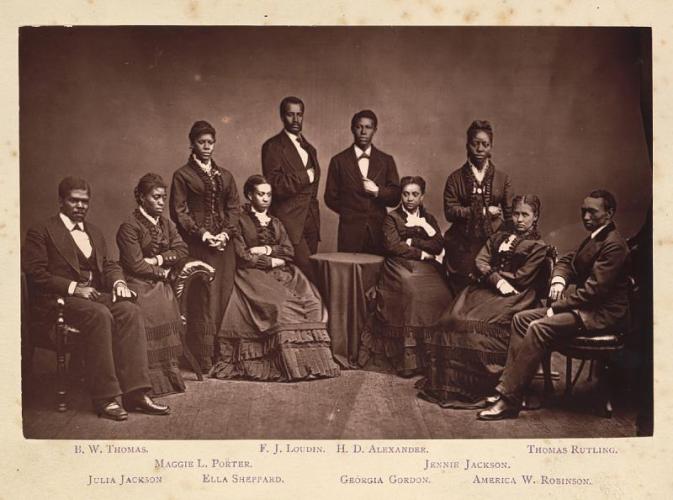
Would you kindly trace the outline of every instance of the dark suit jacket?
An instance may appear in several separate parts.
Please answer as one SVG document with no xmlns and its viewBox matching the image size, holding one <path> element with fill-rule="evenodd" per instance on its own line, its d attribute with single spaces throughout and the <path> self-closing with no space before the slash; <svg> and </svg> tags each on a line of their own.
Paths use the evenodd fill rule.
<svg viewBox="0 0 673 500">
<path fill-rule="evenodd" d="M 598 331 L 620 325 L 628 316 L 629 311 L 628 294 L 628 279 L 627 268 L 629 253 L 627 244 L 612 222 L 594 238 L 584 242 L 577 251 L 569 253 L 560 259 L 554 269 L 552 277 L 560 276 L 565 279 L 567 286 L 563 297 L 552 305 L 553 312 L 563 312 L 572 311 L 579 315 L 587 331 Z"/>
<path fill-rule="evenodd" d="M 333 157 L 330 162 L 324 197 L 325 202 L 328 207 L 339 214 L 338 250 L 344 252 L 357 252 L 362 250 L 362 245 L 366 238 L 368 226 L 374 236 L 382 243 L 382 226 L 387 213 L 386 206 L 393 207 L 399 203 L 401 192 L 398 173 L 393 157 L 372 146 L 368 172 L 368 177 L 378 185 L 380 190 L 377 197 L 368 194 L 363 187 L 362 177 L 352 144 L 350 147 Z"/>
<path fill-rule="evenodd" d="M 319 238 L 320 227 L 319 210 L 317 196 L 320 174 L 320 169 L 315 148 L 308 143 L 308 153 L 315 167 L 315 180 L 310 184 L 309 176 L 298 152 L 285 131 L 280 133 L 266 141 L 262 147 L 262 172 L 272 187 L 272 203 L 270 209 L 270 213 L 280 219 L 287 231 L 293 245 L 297 245 L 301 240 L 304 233 L 317 233 Z"/>
<path fill-rule="evenodd" d="M 23 250 L 22 266 L 32 291 L 38 304 L 51 300 L 56 296 L 67 296 L 71 281 L 80 281 L 80 271 L 76 244 L 58 214 L 39 224 L 34 226 L 28 230 Z M 115 281 L 125 279 L 119 264 L 107 258 L 107 248 L 103 235 L 97 227 L 85 221 L 84 227 L 89 236 L 96 255 L 96 266 L 103 282 L 103 292 L 110 292 Z"/>
</svg>

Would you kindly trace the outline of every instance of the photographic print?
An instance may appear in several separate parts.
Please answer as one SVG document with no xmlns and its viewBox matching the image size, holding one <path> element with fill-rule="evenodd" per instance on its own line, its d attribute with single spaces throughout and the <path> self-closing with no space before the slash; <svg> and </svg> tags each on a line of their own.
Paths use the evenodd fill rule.
<svg viewBox="0 0 673 500">
<path fill-rule="evenodd" d="M 652 435 L 652 31 L 645 27 L 499 27 L 23 26 L 19 31 L 22 432 L 27 439 L 444 439 L 636 437 Z"/>
</svg>

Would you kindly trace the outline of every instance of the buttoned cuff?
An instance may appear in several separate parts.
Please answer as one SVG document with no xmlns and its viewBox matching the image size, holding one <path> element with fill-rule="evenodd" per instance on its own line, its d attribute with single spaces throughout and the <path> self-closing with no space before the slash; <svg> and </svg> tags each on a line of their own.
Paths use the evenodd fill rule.
<svg viewBox="0 0 673 500">
<path fill-rule="evenodd" d="M 163 265 L 164 260 L 162 255 L 158 255 L 156 256 L 157 262 L 157 264 L 159 267 Z"/>
<path fill-rule="evenodd" d="M 68 295 L 71 296 L 73 295 L 77 285 L 77 282 L 75 281 L 71 281 L 68 287 Z"/>
<path fill-rule="evenodd" d="M 506 280 L 502 278 L 501 279 L 500 278 L 496 284 L 496 288 L 500 291 L 502 285 L 503 286 L 506 282 Z"/>
<path fill-rule="evenodd" d="M 562 284 L 564 287 L 566 284 L 566 279 L 561 276 L 554 276 L 552 279 L 550 284 L 552 285 L 557 284 Z"/>
</svg>

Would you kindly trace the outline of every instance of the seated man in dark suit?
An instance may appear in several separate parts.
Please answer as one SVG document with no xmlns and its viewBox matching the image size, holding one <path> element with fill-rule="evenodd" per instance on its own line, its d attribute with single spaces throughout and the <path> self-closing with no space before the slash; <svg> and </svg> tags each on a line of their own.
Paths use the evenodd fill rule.
<svg viewBox="0 0 673 500">
<path fill-rule="evenodd" d="M 379 150 L 371 144 L 378 125 L 377 116 L 370 110 L 364 110 L 355 114 L 351 121 L 351 129 L 354 139 L 354 144 L 331 159 L 326 184 L 324 199 L 327 206 L 339 214 L 338 245 L 338 252 L 360 252 L 384 255 L 382 227 L 387 213 L 386 207 L 394 207 L 399 204 L 401 193 L 399 176 L 393 157 Z"/>
<path fill-rule="evenodd" d="M 552 302 L 551 307 L 520 312 L 514 316 L 506 366 L 496 390 L 499 394 L 488 399 L 494 406 L 478 413 L 478 418 L 482 420 L 498 420 L 518 416 L 524 391 L 536 373 L 545 352 L 555 341 L 582 333 L 598 333 L 622 325 L 629 313 L 628 292 L 628 279 L 626 265 L 629 255 L 627 243 L 617 230 L 612 220 L 616 209 L 616 201 L 612 194 L 604 190 L 595 190 L 586 197 L 581 208 L 583 225 L 591 234 L 580 245 L 577 250 L 560 259 L 553 270 L 549 295 Z"/>
<path fill-rule="evenodd" d="M 118 264 L 107 258 L 107 247 L 101 231 L 92 224 L 84 222 L 89 207 L 90 187 L 85 180 L 67 176 L 59 185 L 60 213 L 29 229 L 23 251 L 22 266 L 35 297 L 36 312 L 43 311 L 47 314 L 54 308 L 57 296 L 65 297 L 64 315 L 66 322 L 81 331 L 85 342 L 85 363 L 95 409 L 100 416 L 114 420 L 127 420 L 127 410 L 156 415 L 170 414 L 169 406 L 154 403 L 146 393 L 152 387 L 149 379 L 145 329 L 139 307 L 131 302 L 132 293 L 125 283 L 122 271 Z M 118 404 L 117 397 L 123 394 L 123 407 Z"/>
</svg>

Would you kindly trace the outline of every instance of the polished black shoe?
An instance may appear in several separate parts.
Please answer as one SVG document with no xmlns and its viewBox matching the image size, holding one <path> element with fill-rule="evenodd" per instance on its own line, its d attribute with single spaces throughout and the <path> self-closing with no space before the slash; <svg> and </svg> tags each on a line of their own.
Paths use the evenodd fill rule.
<svg viewBox="0 0 673 500">
<path fill-rule="evenodd" d="M 519 413 L 519 407 L 512 405 L 505 400 L 501 398 L 491 407 L 477 413 L 477 419 L 482 420 L 489 420 L 487 421 L 499 420 L 511 418 L 517 418 Z"/>
<path fill-rule="evenodd" d="M 104 418 L 116 421 L 122 421 L 127 420 L 128 414 L 126 410 L 122 407 L 114 399 L 109 401 L 101 402 L 96 405 L 96 409 L 97 413 L 100 418 Z"/>
<path fill-rule="evenodd" d="M 133 396 L 126 396 L 124 399 L 124 405 L 128 411 L 132 411 L 139 412 L 151 415 L 166 415 L 170 414 L 170 406 L 161 404 L 154 402 L 146 393 L 141 395 Z"/>
</svg>

